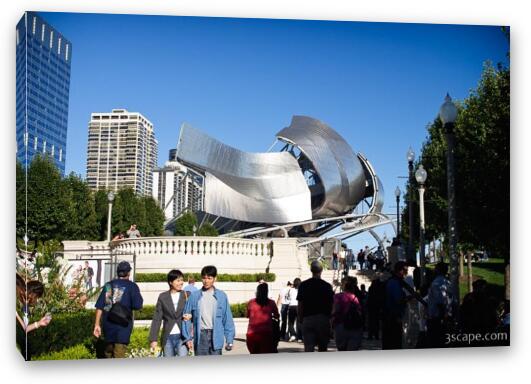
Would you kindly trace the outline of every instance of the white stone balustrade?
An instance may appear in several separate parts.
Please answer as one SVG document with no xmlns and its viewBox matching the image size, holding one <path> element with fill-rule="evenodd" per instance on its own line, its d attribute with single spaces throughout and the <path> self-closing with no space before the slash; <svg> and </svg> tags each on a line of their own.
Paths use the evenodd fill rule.
<svg viewBox="0 0 531 384">
<path fill-rule="evenodd" d="M 270 297 L 277 297 L 280 290 L 288 280 L 293 281 L 294 277 L 309 278 L 309 270 L 306 248 L 297 248 L 297 238 L 249 239 L 209 237 L 190 237 L 150 237 L 135 239 L 126 239 L 112 242 L 111 248 L 118 261 L 122 260 L 135 261 L 135 273 L 167 272 L 172 269 L 178 268 L 184 273 L 199 272 L 204 265 L 216 265 L 218 273 L 239 274 L 270 272 L 276 274 L 276 281 L 270 284 Z M 66 260 L 77 265 L 82 260 L 110 255 L 108 242 L 77 241 L 63 241 Z M 254 297 L 256 283 L 219 283 L 221 289 L 226 290 L 231 302 L 242 302 Z M 146 304 L 155 304 L 158 294 L 167 286 L 163 283 L 139 283 Z"/>
</svg>

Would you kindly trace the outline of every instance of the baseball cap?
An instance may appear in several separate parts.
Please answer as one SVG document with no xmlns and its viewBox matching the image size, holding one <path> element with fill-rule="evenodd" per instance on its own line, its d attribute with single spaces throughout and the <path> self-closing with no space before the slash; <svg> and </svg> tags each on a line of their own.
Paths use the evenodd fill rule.
<svg viewBox="0 0 531 384">
<path fill-rule="evenodd" d="M 131 265 L 126 261 L 122 261 L 118 264 L 117 269 L 118 276 L 119 275 L 123 273 L 124 275 L 131 271 Z"/>
</svg>

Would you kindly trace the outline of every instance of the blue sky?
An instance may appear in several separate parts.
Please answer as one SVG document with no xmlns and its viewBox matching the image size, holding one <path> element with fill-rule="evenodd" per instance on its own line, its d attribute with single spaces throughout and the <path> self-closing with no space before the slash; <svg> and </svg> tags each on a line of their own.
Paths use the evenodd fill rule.
<svg viewBox="0 0 531 384">
<path fill-rule="evenodd" d="M 41 13 L 44 18 L 70 40 L 73 48 L 67 147 L 66 171 L 85 175 L 88 123 L 91 112 L 107 112 L 117 107 L 143 113 L 154 125 L 159 145 L 159 166 L 167 160 L 168 150 L 176 145 L 180 124 L 185 121 L 230 145 L 246 151 L 257 152 L 266 151 L 274 140 L 275 133 L 289 124 L 292 115 L 308 115 L 326 122 L 342 135 L 355 151 L 366 155 L 382 180 L 386 193 L 385 212 L 396 212 L 394 190 L 398 184 L 403 189 L 407 167 L 405 155 L 410 145 L 418 155 L 426 134 L 426 125 L 434 119 L 446 93 L 457 99 L 463 99 L 478 83 L 485 60 L 507 63 L 508 42 L 497 26 L 487 26 L 311 21 L 59 13 Z M 351 246 L 358 248 L 367 243 L 374 245 L 372 238 L 364 235 L 348 240 Z M 392 235 L 390 227 L 378 231 Z"/>
</svg>

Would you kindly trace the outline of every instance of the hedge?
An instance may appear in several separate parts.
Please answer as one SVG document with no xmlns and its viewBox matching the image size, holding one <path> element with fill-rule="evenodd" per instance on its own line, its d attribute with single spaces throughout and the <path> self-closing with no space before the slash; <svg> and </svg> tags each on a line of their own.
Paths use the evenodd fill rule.
<svg viewBox="0 0 531 384">
<path fill-rule="evenodd" d="M 253 273 L 251 274 L 218 274 L 216 280 L 219 282 L 256 282 L 262 279 L 267 282 L 271 282 L 275 281 L 276 277 L 275 273 Z M 135 276 L 135 282 L 139 283 L 158 282 L 167 282 L 167 273 L 137 273 Z M 186 278 L 193 277 L 197 281 L 201 280 L 201 273 L 185 273 Z"/>
<path fill-rule="evenodd" d="M 31 360 L 70 360 L 91 359 L 95 359 L 96 357 L 95 353 L 88 348 L 85 344 L 77 344 L 77 345 L 63 349 L 64 350 L 43 354 Z"/>
<path fill-rule="evenodd" d="M 152 320 L 154 313 L 155 309 L 155 305 L 144 305 L 142 309 L 134 312 L 134 316 L 135 320 Z M 238 303 L 236 304 L 231 304 L 230 306 L 233 317 L 246 317 L 247 309 L 247 303 Z"/>
<path fill-rule="evenodd" d="M 42 355 L 63 350 L 70 347 L 85 343 L 92 338 L 95 310 L 79 310 L 81 311 L 70 313 L 62 313 L 54 314 L 53 318 L 49 325 L 38 329 L 28 334 L 28 346 L 32 358 Z"/>
</svg>

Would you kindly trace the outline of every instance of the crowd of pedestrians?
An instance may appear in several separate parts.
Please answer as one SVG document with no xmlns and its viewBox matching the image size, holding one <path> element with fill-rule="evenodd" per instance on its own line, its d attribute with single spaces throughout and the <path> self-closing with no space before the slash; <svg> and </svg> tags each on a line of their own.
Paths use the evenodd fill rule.
<svg viewBox="0 0 531 384">
<path fill-rule="evenodd" d="M 321 278 L 323 267 L 319 261 L 313 261 L 310 267 L 311 277 L 303 281 L 298 277 L 289 282 L 281 289 L 276 301 L 269 298 L 269 285 L 263 280 L 258 281 L 255 296 L 247 304 L 248 327 L 246 334 L 246 347 L 251 354 L 278 352 L 278 341 L 303 343 L 305 352 L 327 351 L 332 338 L 338 351 L 351 351 L 360 349 L 365 333 L 368 340 L 381 340 L 382 349 L 400 349 L 404 347 L 404 331 L 407 320 L 406 312 L 413 304 L 419 307 L 420 320 L 417 347 L 444 347 L 445 335 L 456 325 L 447 265 L 438 263 L 425 286 L 416 289 L 405 262 L 399 261 L 383 273 L 375 272 L 368 290 L 352 276 L 343 276 L 340 292 L 334 294 L 332 286 Z M 184 274 L 175 268 L 167 274 L 168 290 L 159 295 L 151 324 L 149 336 L 150 347 L 154 350 L 161 346 L 163 356 L 216 355 L 232 350 L 235 333 L 235 326 L 226 292 L 216 288 L 217 268 L 210 265 L 201 270 L 202 287 L 196 287 L 193 277 L 188 278 L 186 288 Z M 105 357 L 124 357 L 133 327 L 132 311 L 142 308 L 143 300 L 137 285 L 129 279 L 131 268 L 128 262 L 120 262 L 117 268 L 118 278 L 105 284 L 96 303 L 96 316 L 93 334 L 97 337 L 105 335 Z M 461 314 L 459 329 L 468 332 L 486 332 L 498 327 L 497 304 L 488 293 L 488 285 L 483 279 L 474 282 L 474 291 L 465 296 L 460 310 Z M 364 252 L 358 254 L 358 263 L 369 260 Z"/>
</svg>

